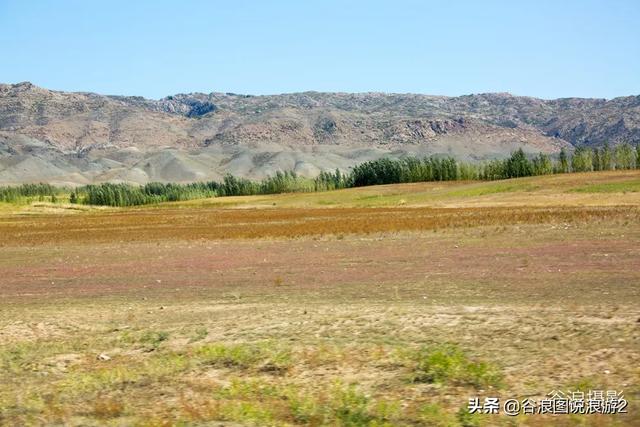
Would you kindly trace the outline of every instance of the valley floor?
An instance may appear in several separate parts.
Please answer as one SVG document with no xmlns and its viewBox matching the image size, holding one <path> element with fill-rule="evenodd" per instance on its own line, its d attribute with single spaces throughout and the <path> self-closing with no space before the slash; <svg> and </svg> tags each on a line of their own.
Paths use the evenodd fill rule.
<svg viewBox="0 0 640 427">
<path fill-rule="evenodd" d="M 640 425 L 640 172 L 613 172 L 532 178 L 488 183 L 434 183 L 373 187 L 324 193 L 215 199 L 129 209 L 91 209 L 86 212 L 48 205 L 0 206 L 0 298 L 0 424 L 5 425 L 508 425 Z M 552 391 L 618 390 L 630 402 L 625 415 L 471 415 L 465 410 L 472 396 L 541 400 Z"/>
</svg>

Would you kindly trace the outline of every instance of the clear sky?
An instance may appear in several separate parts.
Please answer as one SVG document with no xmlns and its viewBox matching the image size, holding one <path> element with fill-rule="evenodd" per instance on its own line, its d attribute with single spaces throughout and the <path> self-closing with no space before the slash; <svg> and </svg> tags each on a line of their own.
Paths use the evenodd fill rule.
<svg viewBox="0 0 640 427">
<path fill-rule="evenodd" d="M 574 96 L 607 98 L 640 93 L 640 0 L 472 1 L 388 1 L 308 0 L 286 1 L 194 1 L 92 0 L 74 1 L 0 0 L 0 83 L 28 81 L 51 89 L 145 96 L 155 98 L 182 92 L 227 92 L 265 94 L 312 90 L 356 92 L 377 91 L 456 95 L 486 92 L 503 92 L 547 98 Z"/>
</svg>

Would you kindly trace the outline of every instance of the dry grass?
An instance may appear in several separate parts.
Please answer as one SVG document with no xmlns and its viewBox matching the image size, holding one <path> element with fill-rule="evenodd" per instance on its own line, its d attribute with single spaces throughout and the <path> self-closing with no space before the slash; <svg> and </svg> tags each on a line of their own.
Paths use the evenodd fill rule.
<svg viewBox="0 0 640 427">
<path fill-rule="evenodd" d="M 277 204 L 287 197 L 291 207 L 237 209 L 193 203 L 65 215 L 56 213 L 6 214 L 0 218 L 0 382 L 0 425 L 217 425 L 238 426 L 301 425 L 402 426 L 431 425 L 639 425 L 640 293 L 640 224 L 637 206 L 622 192 L 609 192 L 599 207 L 596 193 L 573 193 L 569 189 L 593 185 L 610 190 L 633 174 L 587 174 L 578 176 L 551 177 L 487 188 L 485 183 L 444 186 L 444 191 L 456 191 L 439 202 L 456 204 L 473 199 L 510 204 L 534 187 L 534 201 L 589 196 L 589 207 L 558 205 L 479 208 L 397 207 L 303 207 L 313 195 L 274 196 Z M 628 416 L 535 416 L 514 420 L 500 416 L 471 417 L 463 411 L 469 396 L 542 397 L 552 389 L 622 389 L 630 403 Z M 385 198 L 403 197 L 412 206 L 415 194 L 403 186 L 356 190 L 348 197 L 369 197 L 371 191 L 380 191 L 381 198 L 364 201 L 379 204 Z"/>
<path fill-rule="evenodd" d="M 0 223 L 0 231 L 4 246 L 15 242 L 34 245 L 48 243 L 75 242 L 144 241 L 166 240 L 261 238 L 292 238 L 317 235 L 366 234 L 386 232 L 437 230 L 452 228 L 487 226 L 502 226 L 518 224 L 552 224 L 601 222 L 605 223 L 636 224 L 640 221 L 640 209 L 636 206 L 580 207 L 462 208 L 410 208 L 254 209 L 213 209 L 193 208 L 152 210 L 148 209 L 126 210 L 115 212 L 68 216 L 41 215 L 37 216 L 4 218 Z"/>
<path fill-rule="evenodd" d="M 470 208 L 483 207 L 538 207 L 563 206 L 567 207 L 633 205 L 640 205 L 640 193 L 638 189 L 640 181 L 640 171 L 632 170 L 553 175 L 487 182 L 467 182 L 461 181 L 416 183 L 356 188 L 327 192 L 303 194 L 286 194 L 267 196 L 233 197 L 190 201 L 164 206 L 244 208 L 312 208 L 353 207 L 359 208 L 382 207 L 466 207 Z"/>
</svg>

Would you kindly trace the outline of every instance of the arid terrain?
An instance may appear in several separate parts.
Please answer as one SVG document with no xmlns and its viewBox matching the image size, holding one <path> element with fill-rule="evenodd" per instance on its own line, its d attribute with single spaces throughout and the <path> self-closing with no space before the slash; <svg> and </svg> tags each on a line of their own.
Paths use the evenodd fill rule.
<svg viewBox="0 0 640 427">
<path fill-rule="evenodd" d="M 625 142 L 634 144 L 640 140 L 640 96 L 621 97 L 609 100 L 572 98 L 548 100 L 497 93 L 452 97 L 411 94 L 357 93 L 327 93 L 311 92 L 257 96 L 228 93 L 202 93 L 178 94 L 155 100 L 132 96 L 109 96 L 90 93 L 54 91 L 25 82 L 16 84 L 0 84 L 0 184 L 47 182 L 60 185 L 73 185 L 110 181 L 121 181 L 134 183 L 218 180 L 226 173 L 253 179 L 261 179 L 281 171 L 293 171 L 302 176 L 314 177 L 322 171 L 339 169 L 346 171 L 355 165 L 380 157 L 427 156 L 453 156 L 460 160 L 475 162 L 506 157 L 519 148 L 530 154 L 544 153 L 556 155 L 562 148 L 570 152 L 575 147 L 613 145 Z"/>
<path fill-rule="evenodd" d="M 640 420 L 640 171 L 623 171 L 545 176 L 492 182 L 457 182 L 390 185 L 319 193 L 217 198 L 130 208 L 108 208 L 42 203 L 0 206 L 0 425 L 150 426 L 169 425 L 245 426 L 298 425 L 403 426 L 547 425 L 635 426 Z M 469 397 L 543 398 L 553 390 L 618 390 L 630 401 L 625 415 L 470 415 L 466 410 Z"/>
</svg>

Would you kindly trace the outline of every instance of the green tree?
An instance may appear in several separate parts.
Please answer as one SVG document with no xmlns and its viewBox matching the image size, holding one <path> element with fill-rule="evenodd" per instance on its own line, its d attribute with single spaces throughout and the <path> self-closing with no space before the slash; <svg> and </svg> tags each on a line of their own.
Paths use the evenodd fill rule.
<svg viewBox="0 0 640 427">
<path fill-rule="evenodd" d="M 623 169 L 625 170 L 632 169 L 634 165 L 634 151 L 632 147 L 627 143 L 622 143 L 617 146 L 615 150 L 615 157 L 616 169 Z"/>
<path fill-rule="evenodd" d="M 536 175 L 544 175 L 553 173 L 553 166 L 551 160 L 549 156 L 541 152 L 541 153 L 532 160 L 533 174 Z"/>
<path fill-rule="evenodd" d="M 559 172 L 561 173 L 565 173 L 569 172 L 569 166 L 567 154 L 564 148 L 565 147 L 562 147 L 559 156 Z"/>
<path fill-rule="evenodd" d="M 613 167 L 613 154 L 611 149 L 608 143 L 605 143 L 605 144 L 602 148 L 600 160 L 601 166 L 601 170 L 611 170 Z"/>
<path fill-rule="evenodd" d="M 593 157 L 592 162 L 594 171 L 598 171 L 602 170 L 600 150 L 597 148 L 593 150 Z"/>
<path fill-rule="evenodd" d="M 592 170 L 592 152 L 590 149 L 583 147 L 578 147 L 573 154 L 571 163 L 573 172 L 587 172 Z"/>
<path fill-rule="evenodd" d="M 479 171 L 477 166 L 469 163 L 458 163 L 459 177 L 460 180 L 477 180 L 479 177 Z"/>
<path fill-rule="evenodd" d="M 510 158 L 507 161 L 506 168 L 507 176 L 508 178 L 517 177 L 532 176 L 532 164 L 527 158 L 523 150 L 520 148 L 512 154 Z"/>
</svg>

